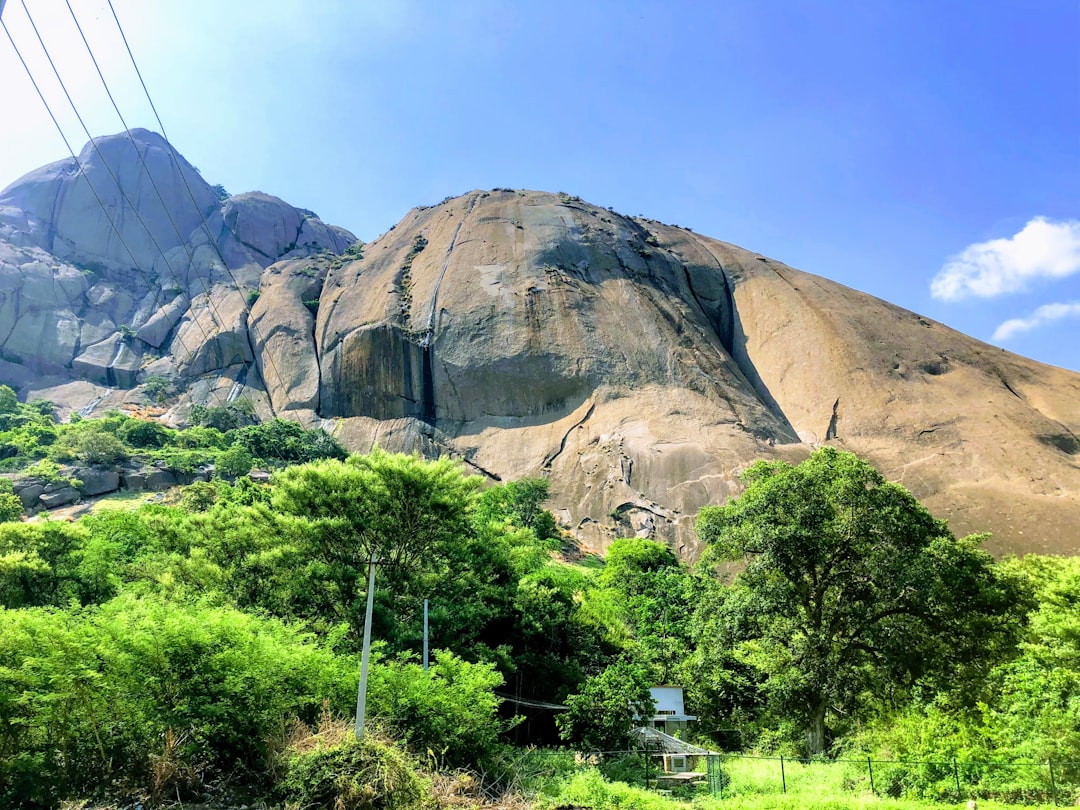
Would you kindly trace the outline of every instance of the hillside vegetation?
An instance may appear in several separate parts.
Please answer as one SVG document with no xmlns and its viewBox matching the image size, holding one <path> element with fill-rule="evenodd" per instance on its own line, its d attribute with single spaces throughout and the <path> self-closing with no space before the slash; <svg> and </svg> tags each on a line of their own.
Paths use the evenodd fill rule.
<svg viewBox="0 0 1080 810">
<path fill-rule="evenodd" d="M 702 511 L 697 528 L 707 553 L 691 568 L 659 542 L 631 537 L 615 541 L 604 561 L 579 555 L 545 508 L 547 481 L 527 479 L 485 487 L 459 463 L 384 452 L 346 456 L 327 434 L 280 422 L 252 425 L 220 422 L 178 431 L 121 414 L 56 425 L 47 406 L 18 403 L 0 387 L 0 450 L 10 471 L 77 459 L 90 464 L 137 456 L 217 465 L 214 479 L 189 485 L 172 503 L 101 512 L 74 521 L 20 520 L 18 498 L 0 496 L 0 806 L 36 808 L 91 796 L 156 803 L 257 795 L 299 806 L 418 807 L 510 790 L 541 806 L 646 807 L 619 782 L 638 778 L 640 762 L 617 757 L 577 766 L 570 755 L 525 748 L 566 744 L 582 752 L 627 750 L 635 709 L 647 711 L 650 684 L 682 683 L 700 743 L 714 750 L 833 760 L 901 759 L 964 764 L 963 794 L 1029 802 L 1048 798 L 1045 763 L 1055 761 L 1058 799 L 1075 799 L 1080 777 L 1080 559 L 1032 556 L 995 563 L 972 538 L 956 539 L 905 491 L 850 454 L 821 449 L 797 467 L 774 461 L 749 468 L 742 497 Z M 952 766 L 882 769 L 875 792 L 910 799 L 957 799 Z M 377 558 L 368 736 L 359 744 L 352 739 L 369 558 Z M 731 761 L 724 777 L 747 794 L 772 776 L 742 775 Z M 431 666 L 421 667 L 423 599 L 430 601 Z M 268 484 L 255 483 L 245 475 L 255 462 L 275 469 Z M 1027 762 L 1039 768 L 989 767 L 993 761 Z M 558 713 L 528 703 L 565 705 Z M 233 417 L 211 410 L 208 421 Z"/>
</svg>

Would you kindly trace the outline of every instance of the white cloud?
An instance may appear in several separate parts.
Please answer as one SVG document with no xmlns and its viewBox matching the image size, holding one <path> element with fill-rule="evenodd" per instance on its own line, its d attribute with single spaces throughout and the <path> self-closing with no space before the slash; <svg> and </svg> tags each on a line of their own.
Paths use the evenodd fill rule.
<svg viewBox="0 0 1080 810">
<path fill-rule="evenodd" d="M 1040 306 L 1029 317 L 1012 319 L 1005 321 L 995 330 L 992 339 L 996 341 L 1005 341 L 1016 335 L 1068 317 L 1080 317 L 1080 302 L 1072 303 L 1054 303 Z"/>
<path fill-rule="evenodd" d="M 1030 280 L 1042 278 L 1064 278 L 1080 271 L 1080 220 L 1052 221 L 1042 217 L 1034 217 L 1013 237 L 996 239 L 970 245 L 957 255 L 950 258 L 930 283 L 933 298 L 950 301 L 971 297 L 988 298 L 1022 290 Z"/>
</svg>

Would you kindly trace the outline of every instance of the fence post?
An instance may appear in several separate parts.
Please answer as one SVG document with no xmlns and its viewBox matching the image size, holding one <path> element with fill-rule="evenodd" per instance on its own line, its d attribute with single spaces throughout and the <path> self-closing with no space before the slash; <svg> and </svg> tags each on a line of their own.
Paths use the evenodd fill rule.
<svg viewBox="0 0 1080 810">
<path fill-rule="evenodd" d="M 871 759 L 868 757 L 867 759 L 868 769 L 871 791 L 872 795 L 876 796 L 876 792 L 874 783 L 874 779 Z"/>
<path fill-rule="evenodd" d="M 786 776 L 785 771 L 784 758 L 782 754 L 780 756 L 780 762 L 782 782 L 782 792 L 786 795 Z"/>
<path fill-rule="evenodd" d="M 957 800 L 959 801 L 961 798 L 961 789 L 958 768 L 957 761 L 954 756 L 953 763 L 954 777 L 956 786 L 957 794 Z"/>
<path fill-rule="evenodd" d="M 1051 793 L 1051 800 L 1055 807 L 1058 803 L 1058 798 L 1052 760 L 1048 760 L 1048 766 L 1050 779 Z"/>
</svg>

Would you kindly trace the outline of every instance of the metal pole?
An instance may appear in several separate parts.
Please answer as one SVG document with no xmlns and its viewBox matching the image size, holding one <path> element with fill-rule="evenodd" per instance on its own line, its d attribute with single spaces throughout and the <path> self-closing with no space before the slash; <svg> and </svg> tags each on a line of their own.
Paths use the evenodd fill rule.
<svg viewBox="0 0 1080 810">
<path fill-rule="evenodd" d="M 1058 803 L 1058 799 L 1052 759 L 1048 761 L 1051 791 L 1051 799 L 1055 807 Z"/>
<path fill-rule="evenodd" d="M 427 671 L 429 662 L 428 639 L 428 599 L 423 599 L 423 649 L 422 656 L 423 670 Z"/>
<path fill-rule="evenodd" d="M 786 794 L 786 779 L 784 758 L 782 754 L 780 757 L 780 763 L 782 782 L 782 790 L 783 794 Z"/>
<path fill-rule="evenodd" d="M 375 567 L 379 560 L 372 554 L 368 562 L 369 570 L 366 610 L 362 651 L 360 680 L 358 690 L 355 735 L 357 739 L 362 739 L 364 731 L 368 669 L 370 653 L 370 641 L 373 606 Z"/>
<path fill-rule="evenodd" d="M 957 801 L 961 800 L 961 790 L 959 774 L 957 761 L 955 757 L 953 759 L 953 764 L 954 776 L 957 794 Z"/>
<path fill-rule="evenodd" d="M 871 759 L 868 756 L 867 760 L 870 785 L 872 795 L 876 795 Z"/>
</svg>

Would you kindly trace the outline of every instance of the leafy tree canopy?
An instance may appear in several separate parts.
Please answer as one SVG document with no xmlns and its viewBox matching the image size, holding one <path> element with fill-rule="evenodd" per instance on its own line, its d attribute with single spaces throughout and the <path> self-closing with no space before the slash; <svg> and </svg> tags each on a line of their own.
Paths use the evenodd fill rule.
<svg viewBox="0 0 1080 810">
<path fill-rule="evenodd" d="M 808 748 L 813 755 L 826 750 L 826 717 L 851 716 L 866 707 L 870 694 L 886 700 L 922 677 L 948 671 L 954 680 L 965 667 L 978 667 L 1015 642 L 1023 591 L 1015 579 L 1002 575 L 977 545 L 979 537 L 958 540 L 901 486 L 887 482 L 877 470 L 850 454 L 823 447 L 797 467 L 783 462 L 757 462 L 744 473 L 745 492 L 725 505 L 701 510 L 697 527 L 711 561 L 738 560 L 745 566 L 704 632 L 717 642 L 735 645 L 737 656 L 764 675 L 763 688 L 769 702 L 789 715 L 800 717 L 809 729 Z"/>
</svg>

